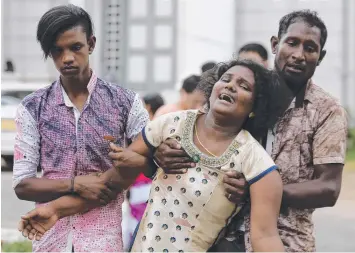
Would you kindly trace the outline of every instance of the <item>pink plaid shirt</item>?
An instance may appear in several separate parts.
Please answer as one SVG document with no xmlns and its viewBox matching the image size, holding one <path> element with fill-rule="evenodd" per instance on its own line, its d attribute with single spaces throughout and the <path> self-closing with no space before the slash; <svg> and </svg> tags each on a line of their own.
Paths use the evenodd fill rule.
<svg viewBox="0 0 355 253">
<path fill-rule="evenodd" d="M 100 79 L 93 73 L 88 85 L 89 97 L 81 114 L 73 105 L 62 87 L 59 80 L 48 87 L 37 91 L 25 98 L 19 106 L 16 117 L 17 133 L 15 145 L 15 161 L 13 175 L 13 185 L 14 189 L 24 178 L 36 177 L 37 166 L 41 168 L 44 177 L 51 179 L 66 179 L 78 175 L 84 175 L 95 172 L 102 172 L 112 168 L 112 163 L 108 156 L 108 142 L 103 139 L 104 134 L 114 136 L 117 140 L 116 145 L 124 146 L 125 138 L 130 141 L 139 134 L 148 121 L 148 115 L 138 95 L 131 91 L 104 81 Z M 76 252 L 97 251 L 102 252 L 122 251 L 122 231 L 121 227 L 123 194 L 119 194 L 116 200 L 103 207 L 94 209 L 84 214 L 79 214 L 59 220 L 53 228 L 45 234 L 41 241 L 33 241 L 33 252 L 49 252 L 67 251 L 73 245 Z"/>
</svg>

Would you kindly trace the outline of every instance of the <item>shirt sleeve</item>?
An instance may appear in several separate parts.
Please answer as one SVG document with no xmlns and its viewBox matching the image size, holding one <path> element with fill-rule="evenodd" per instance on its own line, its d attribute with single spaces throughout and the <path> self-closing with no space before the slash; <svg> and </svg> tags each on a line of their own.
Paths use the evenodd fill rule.
<svg viewBox="0 0 355 253">
<path fill-rule="evenodd" d="M 172 121 L 173 117 L 179 117 L 177 113 L 168 113 L 170 114 L 165 114 L 149 122 L 145 128 L 143 129 L 142 134 L 144 140 L 146 144 L 152 151 L 160 145 L 169 135 L 168 130 L 169 130 L 169 126 Z"/>
<path fill-rule="evenodd" d="M 347 134 L 348 128 L 346 111 L 340 105 L 336 105 L 333 109 L 327 111 L 323 118 L 322 116 L 321 122 L 314 136 L 313 141 L 313 164 L 341 163 L 344 164 L 345 160 L 347 144 Z"/>
<path fill-rule="evenodd" d="M 40 137 L 36 122 L 31 115 L 24 106 L 20 104 L 17 110 L 15 120 L 17 132 L 16 132 L 14 152 L 13 182 L 13 188 L 15 188 L 23 179 L 36 177 L 37 169 L 39 165 L 40 153 Z"/>
<path fill-rule="evenodd" d="M 246 179 L 250 185 L 256 182 L 269 173 L 277 169 L 277 167 L 272 159 L 261 145 L 255 141 L 255 142 L 251 143 L 248 149 L 250 149 L 245 151 L 246 153 L 242 161 L 242 171 Z"/>
<path fill-rule="evenodd" d="M 127 124 L 126 131 L 126 135 L 128 139 L 132 141 L 138 136 L 149 121 L 149 115 L 143 104 L 142 100 L 138 94 L 136 94 L 132 107 L 129 114 Z"/>
</svg>

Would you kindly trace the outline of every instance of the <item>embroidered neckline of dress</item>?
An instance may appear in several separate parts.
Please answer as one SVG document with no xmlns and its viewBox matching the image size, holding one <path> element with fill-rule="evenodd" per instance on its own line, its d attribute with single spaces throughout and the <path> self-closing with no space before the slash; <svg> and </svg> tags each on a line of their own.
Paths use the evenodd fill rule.
<svg viewBox="0 0 355 253">
<path fill-rule="evenodd" d="M 190 157 L 198 156 L 201 159 L 197 162 L 205 166 L 211 167 L 218 168 L 224 165 L 229 162 L 233 154 L 239 154 L 238 149 L 247 141 L 248 132 L 243 129 L 241 130 L 221 156 L 217 157 L 212 157 L 207 155 L 199 150 L 193 141 L 193 136 L 194 132 L 193 130 L 195 123 L 197 119 L 198 111 L 187 111 L 187 114 L 185 122 L 183 126 L 181 145 Z"/>
</svg>

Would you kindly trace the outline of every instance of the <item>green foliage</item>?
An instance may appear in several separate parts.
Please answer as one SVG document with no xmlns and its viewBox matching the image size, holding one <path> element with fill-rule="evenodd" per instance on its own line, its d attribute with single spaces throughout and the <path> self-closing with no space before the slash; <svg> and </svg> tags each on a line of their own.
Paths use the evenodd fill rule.
<svg viewBox="0 0 355 253">
<path fill-rule="evenodd" d="M 26 241 L 20 241 L 9 243 L 4 242 L 2 245 L 2 252 L 32 252 L 32 242 L 28 240 Z"/>
</svg>

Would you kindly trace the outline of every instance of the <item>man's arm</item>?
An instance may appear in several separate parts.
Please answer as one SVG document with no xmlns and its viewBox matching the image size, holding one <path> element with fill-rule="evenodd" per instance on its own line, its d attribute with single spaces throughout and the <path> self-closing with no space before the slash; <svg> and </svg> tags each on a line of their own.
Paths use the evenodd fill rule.
<svg viewBox="0 0 355 253">
<path fill-rule="evenodd" d="M 36 122 L 32 116 L 22 104 L 18 108 L 15 120 L 16 122 L 17 132 L 15 141 L 14 156 L 13 185 L 15 192 L 18 198 L 23 200 L 39 202 L 47 202 L 58 198 L 67 194 L 72 193 L 72 183 L 74 183 L 74 192 L 88 199 L 104 202 L 107 202 L 107 198 L 111 194 L 111 190 L 107 187 L 102 179 L 92 176 L 77 176 L 73 182 L 71 179 L 55 179 L 37 178 L 37 167 L 39 166 L 40 152 L 40 135 Z"/>
<path fill-rule="evenodd" d="M 282 203 L 283 207 L 289 207 L 301 209 L 305 209 L 327 207 L 334 206 L 338 198 L 340 191 L 341 187 L 343 164 L 320 164 L 314 166 L 314 179 L 306 182 L 284 185 L 283 195 L 283 199 Z"/>
<path fill-rule="evenodd" d="M 44 202 L 57 198 L 69 192 L 70 188 L 70 180 L 52 180 L 41 178 L 36 178 L 37 168 L 39 166 L 40 150 L 40 135 L 38 130 L 36 121 L 24 106 L 20 104 L 17 110 L 15 119 L 17 131 L 15 140 L 14 155 L 13 184 L 15 192 L 19 199 L 31 201 Z"/>
<path fill-rule="evenodd" d="M 291 207 L 304 209 L 334 206 L 340 193 L 343 167 L 345 159 L 347 136 L 347 116 L 345 110 L 340 106 L 335 104 L 332 108 L 324 108 L 325 112 L 320 115 L 319 124 L 313 138 L 313 147 L 312 149 L 314 172 L 312 180 L 305 182 L 294 184 L 289 184 L 284 186 L 283 199 L 283 207 Z"/>
<path fill-rule="evenodd" d="M 18 198 L 22 200 L 32 201 L 39 202 L 47 202 L 58 198 L 70 192 L 71 184 L 71 180 L 69 179 L 58 180 L 54 180 L 43 178 L 26 178 L 21 181 L 15 188 L 15 192 Z"/>
</svg>

